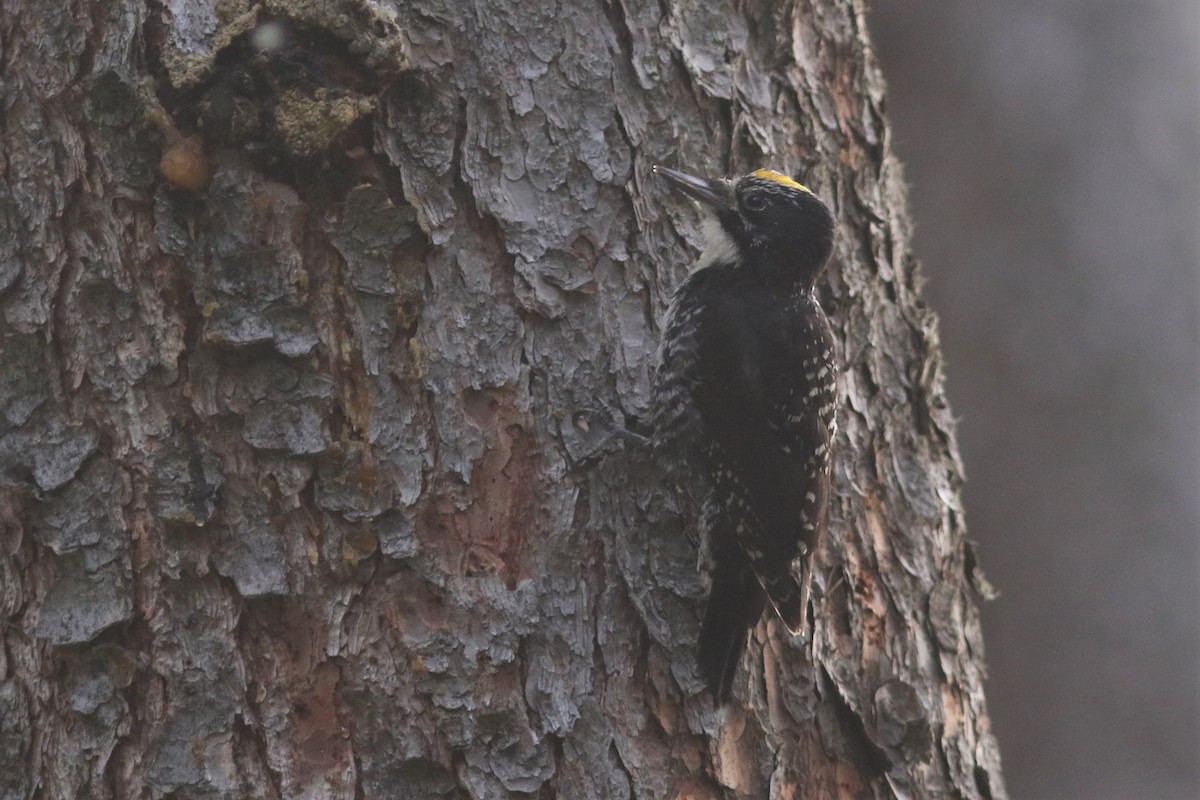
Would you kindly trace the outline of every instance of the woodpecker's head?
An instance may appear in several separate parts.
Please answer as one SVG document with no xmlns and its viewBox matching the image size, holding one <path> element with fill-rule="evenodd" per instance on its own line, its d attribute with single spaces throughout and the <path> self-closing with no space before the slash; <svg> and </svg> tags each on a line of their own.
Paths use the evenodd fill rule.
<svg viewBox="0 0 1200 800">
<path fill-rule="evenodd" d="M 706 248 L 700 267 L 722 262 L 771 271 L 809 287 L 814 283 L 832 251 L 835 222 L 831 211 L 811 190 L 782 173 L 761 169 L 735 180 L 700 178 L 656 165 L 653 170 L 714 214 L 715 224 L 708 227 Z"/>
</svg>

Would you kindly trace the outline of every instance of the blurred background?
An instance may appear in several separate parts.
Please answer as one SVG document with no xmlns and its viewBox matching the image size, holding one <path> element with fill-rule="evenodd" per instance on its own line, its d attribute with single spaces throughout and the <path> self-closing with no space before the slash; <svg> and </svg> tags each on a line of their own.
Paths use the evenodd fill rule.
<svg viewBox="0 0 1200 800">
<path fill-rule="evenodd" d="M 929 301 L 941 317 L 949 387 L 967 470 L 967 522 L 987 573 L 1003 595 L 984 609 L 991 711 L 1013 800 L 1196 800 L 1200 795 L 1200 229 L 1200 4 L 1194 0 L 895 0 L 875 0 L 868 19 L 887 80 L 896 147 L 906 167 Z"/>
</svg>

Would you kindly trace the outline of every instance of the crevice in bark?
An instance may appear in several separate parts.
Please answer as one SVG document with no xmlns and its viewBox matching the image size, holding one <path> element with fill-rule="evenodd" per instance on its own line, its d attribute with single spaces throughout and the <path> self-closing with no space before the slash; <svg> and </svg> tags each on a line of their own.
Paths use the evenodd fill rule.
<svg viewBox="0 0 1200 800">
<path fill-rule="evenodd" d="M 990 783 L 990 777 L 987 770 L 983 767 L 978 765 L 974 767 L 974 776 L 977 788 L 981 796 L 985 800 L 992 800 L 992 795 Z"/>
<path fill-rule="evenodd" d="M 282 798 L 286 796 L 281 776 L 278 771 L 270 766 L 267 743 L 261 729 L 261 716 L 257 712 L 257 706 L 247 692 L 245 699 L 249 707 L 256 710 L 256 715 L 260 718 L 252 721 L 244 719 L 240 714 L 234 718 L 233 735 L 238 746 L 248 746 L 255 752 L 264 772 L 270 780 L 272 793 L 275 798 Z"/>
<path fill-rule="evenodd" d="M 878 778 L 887 772 L 892 765 L 887 753 L 873 741 L 867 731 L 865 721 L 849 704 L 825 667 L 821 665 L 820 672 L 821 676 L 822 694 L 832 701 L 836 718 L 840 727 L 840 743 L 847 751 L 844 755 L 849 757 L 851 763 L 866 767 L 869 778 Z"/>
</svg>

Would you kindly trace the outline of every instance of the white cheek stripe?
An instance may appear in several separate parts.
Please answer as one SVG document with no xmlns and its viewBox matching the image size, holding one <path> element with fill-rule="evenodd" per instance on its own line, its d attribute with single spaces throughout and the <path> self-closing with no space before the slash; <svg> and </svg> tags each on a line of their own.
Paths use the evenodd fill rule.
<svg viewBox="0 0 1200 800">
<path fill-rule="evenodd" d="M 717 219 L 710 215 L 706 214 L 703 227 L 703 234 L 705 242 L 705 247 L 695 266 L 695 271 L 706 268 L 717 262 L 737 263 L 738 258 L 738 250 L 734 241 L 722 227 Z"/>
</svg>

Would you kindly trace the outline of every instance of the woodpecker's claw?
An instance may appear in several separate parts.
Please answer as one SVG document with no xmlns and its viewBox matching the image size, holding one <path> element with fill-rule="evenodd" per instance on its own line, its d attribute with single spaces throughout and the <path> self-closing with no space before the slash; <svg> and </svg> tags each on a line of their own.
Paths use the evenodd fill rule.
<svg viewBox="0 0 1200 800">
<path fill-rule="evenodd" d="M 590 464 L 609 454 L 619 445 L 638 449 L 650 447 L 650 437 L 630 429 L 619 414 L 606 407 L 590 407 L 575 411 L 571 416 L 569 425 L 562 425 L 561 432 L 569 455 L 576 465 Z"/>
<path fill-rule="evenodd" d="M 650 445 L 650 438 L 627 427 L 623 420 L 619 420 L 610 408 L 589 408 L 576 411 L 572 418 L 573 425 L 586 435 L 590 435 L 602 448 L 605 444 L 616 441 L 641 447 Z"/>
</svg>

